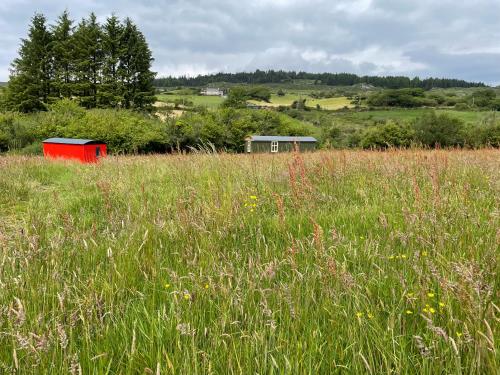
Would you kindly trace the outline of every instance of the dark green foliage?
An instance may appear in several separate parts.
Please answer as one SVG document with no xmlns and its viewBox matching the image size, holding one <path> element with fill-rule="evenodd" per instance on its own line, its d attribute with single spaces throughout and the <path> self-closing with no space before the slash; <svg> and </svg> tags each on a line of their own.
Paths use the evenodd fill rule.
<svg viewBox="0 0 500 375">
<path fill-rule="evenodd" d="M 129 18 L 122 24 L 117 17 L 111 16 L 102 27 L 93 13 L 73 28 L 68 12 L 64 12 L 59 18 L 56 24 L 47 30 L 45 16 L 36 14 L 33 18 L 28 38 L 23 40 L 18 58 L 12 63 L 13 71 L 10 79 L 6 105 L 7 109 L 24 112 L 46 110 L 48 105 L 61 98 L 76 98 L 84 108 L 93 108 L 120 107 L 150 111 L 155 100 L 153 82 L 155 73 L 151 72 L 152 55 L 144 36 Z"/>
<path fill-rule="evenodd" d="M 86 108 L 93 108 L 97 107 L 97 100 L 100 83 L 100 76 L 103 63 L 102 35 L 100 26 L 97 22 L 95 14 L 91 13 L 89 19 L 83 19 L 79 24 L 73 36 L 74 48 L 74 60 L 76 77 L 75 78 L 75 92 L 82 106 Z"/>
<path fill-rule="evenodd" d="M 489 89 L 481 89 L 476 91 L 468 97 L 467 102 L 470 105 L 474 107 L 485 108 L 490 108 L 496 106 L 496 95 L 495 90 L 487 88 Z"/>
<path fill-rule="evenodd" d="M 393 121 L 389 121 L 382 125 L 371 127 L 365 130 L 365 131 L 360 142 L 361 147 L 366 148 L 384 149 L 385 148 L 392 147 L 401 148 L 410 146 L 413 140 L 414 132 L 407 124 L 399 124 Z"/>
<path fill-rule="evenodd" d="M 50 49 L 50 55 L 52 62 L 52 91 L 51 95 L 55 98 L 59 98 L 64 97 L 69 99 L 72 95 L 72 82 L 75 72 L 75 67 L 73 59 L 74 47 L 72 35 L 73 31 L 73 22 L 69 17 L 69 13 L 65 10 L 62 15 L 58 18 L 56 25 L 51 28 L 52 38 Z"/>
<path fill-rule="evenodd" d="M 100 106 L 105 107 L 116 107 L 123 101 L 123 86 L 118 74 L 118 68 L 122 52 L 121 37 L 123 31 L 123 27 L 116 15 L 111 15 L 102 28 L 102 42 L 104 55 L 103 55 L 102 78 L 99 100 Z"/>
<path fill-rule="evenodd" d="M 410 108 L 435 105 L 435 102 L 430 99 L 425 98 L 423 89 L 400 89 L 398 90 L 387 90 L 374 94 L 367 99 L 367 104 L 374 107 L 395 107 Z"/>
<path fill-rule="evenodd" d="M 425 146 L 434 147 L 438 146 L 445 147 L 461 146 L 465 144 L 465 138 L 464 134 L 465 128 L 464 123 L 458 119 L 445 114 L 436 115 L 436 112 L 430 112 L 415 121 L 413 125 L 415 132 L 415 140 Z"/>
<path fill-rule="evenodd" d="M 286 95 L 284 94 L 286 94 L 284 90 L 280 89 L 277 91 L 277 95 L 281 97 L 284 96 Z"/>
<path fill-rule="evenodd" d="M 293 109 L 300 110 L 304 110 L 307 108 L 306 105 L 306 100 L 304 97 L 303 99 L 299 99 L 294 101 L 291 105 L 292 110 Z"/>
<path fill-rule="evenodd" d="M 52 37 L 46 26 L 46 18 L 40 14 L 35 14 L 32 20 L 27 39 L 23 39 L 19 51 L 19 57 L 14 60 L 12 64 L 12 73 L 9 84 L 7 94 L 7 105 L 9 109 L 17 111 L 26 112 L 41 110 L 45 110 L 47 105 L 51 87 L 51 77 L 52 75 L 50 59 L 50 46 Z"/>
<path fill-rule="evenodd" d="M 145 109 L 151 110 L 155 100 L 153 82 L 155 74 L 150 71 L 151 64 L 153 60 L 151 52 L 142 33 L 137 28 L 127 17 L 121 36 L 120 43 L 122 49 L 119 62 L 118 70 L 118 74 L 124 87 L 123 108 Z"/>
<path fill-rule="evenodd" d="M 231 108 L 245 108 L 247 100 L 257 100 L 262 101 L 269 102 L 271 97 L 271 93 L 269 89 L 265 87 L 258 87 L 260 86 L 253 87 L 237 86 L 232 88 L 229 92 L 228 97 L 223 104 L 224 107 Z"/>
<path fill-rule="evenodd" d="M 177 147 L 183 149 L 190 147 L 211 144 L 217 149 L 225 149 L 231 151 L 243 151 L 245 137 L 252 135 L 312 135 L 315 129 L 311 126 L 294 120 L 287 116 L 275 112 L 228 108 L 202 113 L 189 112 L 180 117 L 173 126 L 169 128 L 171 142 Z"/>
<path fill-rule="evenodd" d="M 354 74 L 344 73 L 311 73 L 290 71 L 292 72 L 270 70 L 266 71 L 256 70 L 255 72 L 245 73 L 220 73 L 208 75 L 199 75 L 196 77 L 172 77 L 160 78 L 155 80 L 155 86 L 160 87 L 191 86 L 204 86 L 218 82 L 225 82 L 239 84 L 251 84 L 280 83 L 289 82 L 302 79 L 315 81 L 315 84 L 321 84 L 333 86 L 349 86 L 359 84 L 369 84 L 377 87 L 392 88 L 421 88 L 427 90 L 434 88 L 467 87 L 484 87 L 483 83 L 466 82 L 462 80 L 430 78 L 422 80 L 417 77 L 411 79 L 407 77 L 389 77 L 365 76 L 361 77 Z"/>
<path fill-rule="evenodd" d="M 166 152 L 169 145 L 167 128 L 170 124 L 158 120 L 149 116 L 132 111 L 125 110 L 99 109 L 85 110 L 72 100 L 64 99 L 51 105 L 49 111 L 30 114 L 8 113 L 0 114 L 0 151 L 19 150 L 50 137 L 87 138 L 106 142 L 110 153 L 123 153 Z"/>
</svg>

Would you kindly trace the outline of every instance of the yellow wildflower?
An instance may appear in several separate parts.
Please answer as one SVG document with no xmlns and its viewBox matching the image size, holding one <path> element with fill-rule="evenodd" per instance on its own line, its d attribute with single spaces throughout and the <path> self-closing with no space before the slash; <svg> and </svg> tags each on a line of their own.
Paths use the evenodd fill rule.
<svg viewBox="0 0 500 375">
<path fill-rule="evenodd" d="M 191 298 L 190 294 L 186 293 L 184 295 L 184 299 L 187 300 L 191 299 Z"/>
<path fill-rule="evenodd" d="M 391 260 L 394 259 L 394 256 L 389 256 L 390 261 Z"/>
<path fill-rule="evenodd" d="M 423 311 L 423 312 L 428 313 L 429 311 L 429 309 L 428 308 L 424 308 Z"/>
<path fill-rule="evenodd" d="M 257 200 L 257 196 L 253 195 L 252 196 L 251 194 L 250 199 L 255 200 Z"/>
<path fill-rule="evenodd" d="M 208 289 L 209 288 L 209 284 L 205 284 L 205 289 Z"/>
<path fill-rule="evenodd" d="M 360 318 L 363 316 L 363 313 L 361 312 L 357 312 L 356 315 L 359 319 Z"/>
<path fill-rule="evenodd" d="M 170 285 L 171 284 L 167 283 L 164 285 L 167 290 L 170 286 Z"/>
<path fill-rule="evenodd" d="M 439 302 L 439 306 L 441 307 L 445 307 L 446 306 L 445 303 L 441 302 Z"/>
<path fill-rule="evenodd" d="M 250 208 L 250 212 L 254 212 L 254 211 L 253 207 L 251 210 Z"/>
<path fill-rule="evenodd" d="M 437 311 L 435 309 L 431 307 L 430 309 L 429 307 L 429 311 L 432 315 L 433 314 Z"/>
<path fill-rule="evenodd" d="M 414 312 L 410 310 L 406 310 L 405 313 L 408 315 L 412 315 L 413 313 Z"/>
<path fill-rule="evenodd" d="M 423 257 L 425 257 L 429 254 L 428 253 L 427 251 L 423 251 L 422 254 Z"/>
<path fill-rule="evenodd" d="M 373 314 L 369 313 L 367 315 L 368 319 L 372 319 L 374 317 Z"/>
<path fill-rule="evenodd" d="M 405 259 L 406 257 L 407 259 L 407 255 L 403 254 L 402 256 L 401 254 L 401 258 Z"/>
<path fill-rule="evenodd" d="M 435 294 L 431 292 L 429 292 L 428 294 L 427 292 L 427 296 L 430 298 L 434 298 L 435 296 Z"/>
<path fill-rule="evenodd" d="M 459 337 L 459 338 L 464 334 L 460 332 L 456 332 L 457 337 Z"/>
</svg>

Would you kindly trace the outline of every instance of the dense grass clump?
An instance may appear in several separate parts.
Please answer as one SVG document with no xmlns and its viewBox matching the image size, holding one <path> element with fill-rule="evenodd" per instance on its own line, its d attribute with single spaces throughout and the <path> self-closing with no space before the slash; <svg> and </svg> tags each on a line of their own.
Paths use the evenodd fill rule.
<svg viewBox="0 0 500 375">
<path fill-rule="evenodd" d="M 498 252 L 500 241 L 500 154 L 499 150 L 456 151 L 322 152 L 304 155 L 182 155 L 135 157 L 111 157 L 96 165 L 46 161 L 40 158 L 1 157 L 0 167 L 0 373 L 103 373 L 244 374 L 301 373 L 492 374 L 497 372 L 499 331 Z"/>
</svg>

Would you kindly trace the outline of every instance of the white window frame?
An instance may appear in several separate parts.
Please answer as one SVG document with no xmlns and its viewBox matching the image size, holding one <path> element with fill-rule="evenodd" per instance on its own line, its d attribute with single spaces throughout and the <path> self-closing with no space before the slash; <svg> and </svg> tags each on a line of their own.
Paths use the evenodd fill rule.
<svg viewBox="0 0 500 375">
<path fill-rule="evenodd" d="M 279 142 L 277 141 L 271 141 L 271 153 L 277 153 L 279 149 Z"/>
</svg>

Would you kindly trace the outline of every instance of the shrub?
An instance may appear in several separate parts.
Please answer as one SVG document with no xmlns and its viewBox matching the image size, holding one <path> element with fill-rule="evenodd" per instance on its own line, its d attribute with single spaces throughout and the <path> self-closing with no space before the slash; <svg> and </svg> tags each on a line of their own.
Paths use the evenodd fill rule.
<svg viewBox="0 0 500 375">
<path fill-rule="evenodd" d="M 406 147 L 410 146 L 413 140 L 414 132 L 407 124 L 399 124 L 392 121 L 387 121 L 384 125 L 372 127 L 365 130 L 362 136 L 360 143 L 361 147 L 366 148 L 374 148 L 381 149 L 391 147 Z"/>
<path fill-rule="evenodd" d="M 440 146 L 446 147 L 457 146 L 461 146 L 465 144 L 464 133 L 465 130 L 463 121 L 445 114 L 436 115 L 436 112 L 431 112 L 414 121 L 413 126 L 415 133 L 415 140 L 423 145 L 431 147 Z"/>
</svg>

